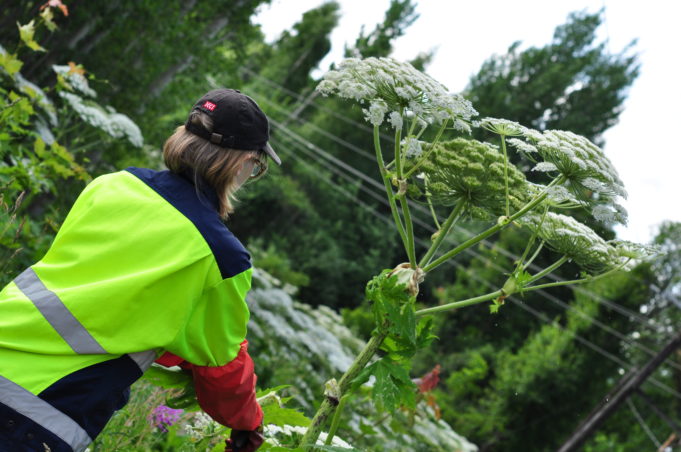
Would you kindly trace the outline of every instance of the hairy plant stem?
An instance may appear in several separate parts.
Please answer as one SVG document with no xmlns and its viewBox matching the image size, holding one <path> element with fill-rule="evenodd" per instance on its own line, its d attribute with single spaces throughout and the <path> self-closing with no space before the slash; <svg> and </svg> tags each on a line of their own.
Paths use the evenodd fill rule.
<svg viewBox="0 0 681 452">
<path fill-rule="evenodd" d="M 490 300 L 494 299 L 504 294 L 502 290 L 498 290 L 484 295 L 429 308 L 418 310 L 414 313 L 417 317 L 478 304 Z M 574 280 L 556 282 L 521 288 L 518 292 L 522 293 L 554 287 L 592 282 L 610 275 L 624 268 L 629 260 L 622 264 L 597 276 Z M 548 274 L 557 268 L 569 258 L 564 257 L 535 276 L 532 280 L 532 282 Z M 513 294 L 505 294 L 509 296 Z"/>
<path fill-rule="evenodd" d="M 343 398 L 351 383 L 364 368 L 376 352 L 387 335 L 387 332 L 381 332 L 371 337 L 360 353 L 355 358 L 349 369 L 345 372 L 338 383 L 339 391 L 339 399 Z M 313 450 L 315 444 L 328 418 L 335 413 L 337 406 L 332 403 L 327 397 L 322 402 L 305 434 L 298 445 L 307 451 Z"/>
<path fill-rule="evenodd" d="M 559 260 L 555 262 L 538 273 L 531 277 L 531 279 L 525 284 L 530 284 L 535 281 L 545 276 L 558 268 L 570 259 L 566 256 L 562 256 Z"/>
<path fill-rule="evenodd" d="M 327 437 L 325 441 L 325 445 L 331 445 L 340 423 L 341 415 L 348 396 L 341 397 L 339 403 L 333 416 L 331 426 L 328 433 Z"/>
<path fill-rule="evenodd" d="M 433 204 L 432 205 L 431 195 L 428 189 L 428 180 L 427 175 L 424 180 L 424 184 L 427 202 L 429 207 L 430 212 L 434 221 L 435 227 L 436 225 L 437 230 L 441 230 L 441 226 L 436 215 Z"/>
<path fill-rule="evenodd" d="M 506 216 L 510 215 L 509 197 L 508 178 L 508 159 L 505 140 L 505 136 L 501 134 L 501 140 L 502 148 L 504 156 L 504 175 L 505 189 L 506 207 L 505 205 L 506 211 Z"/>
<path fill-rule="evenodd" d="M 410 266 L 412 269 L 416 269 L 415 244 L 413 229 L 413 225 L 406 196 L 406 194 L 401 194 L 399 198 L 405 220 L 406 227 L 407 247 L 406 251 L 409 259 Z"/>
<path fill-rule="evenodd" d="M 525 270 L 529 267 L 539 254 L 542 249 L 545 242 L 543 241 L 542 241 L 528 261 L 522 266 L 523 270 Z"/>
<path fill-rule="evenodd" d="M 497 291 L 476 297 L 464 300 L 449 303 L 434 307 L 418 310 L 414 313 L 417 317 L 430 314 L 468 306 L 477 304 L 497 298 L 502 295 L 502 290 L 497 290 Z"/>
<path fill-rule="evenodd" d="M 428 264 L 433 256 L 436 252 L 446 236 L 447 236 L 451 228 L 460 215 L 466 203 L 461 202 L 455 206 L 450 214 L 437 233 L 439 234 L 429 249 L 419 263 L 419 267 L 422 267 Z"/>
<path fill-rule="evenodd" d="M 542 241 L 537 249 L 533 254 L 527 263 L 524 262 L 535 241 L 537 237 L 539 228 L 543 222 L 548 211 L 548 206 L 547 206 L 542 217 L 542 219 L 539 225 L 533 232 L 530 238 L 521 258 L 517 261 L 516 272 L 520 270 L 526 270 L 532 262 L 537 256 L 540 250 L 542 249 L 544 242 Z"/>
<path fill-rule="evenodd" d="M 547 197 L 549 188 L 555 185 L 562 183 L 566 178 L 561 175 L 550 183 L 545 190 L 530 201 L 522 208 L 514 214 L 499 221 L 493 226 L 479 234 L 471 238 L 455 248 L 449 251 L 431 263 L 423 267 L 423 271 L 427 273 L 461 252 L 470 247 L 501 230 L 526 213 L 538 205 Z"/>
<path fill-rule="evenodd" d="M 401 206 L 404 219 L 406 238 L 406 251 L 411 268 L 416 268 L 415 245 L 413 226 L 408 204 L 404 190 L 403 184 L 406 184 L 406 178 L 403 174 L 401 143 L 401 128 L 396 128 L 394 142 L 394 156 L 396 175 L 399 186 L 399 190 L 397 196 Z M 402 108 L 399 113 L 402 114 Z"/>
<path fill-rule="evenodd" d="M 623 269 L 630 260 L 630 259 L 618 266 L 612 269 L 593 277 L 589 277 L 575 280 L 560 281 L 533 286 L 527 287 L 523 291 L 528 291 L 537 290 L 554 287 L 568 285 L 581 284 L 598 280 L 603 278 Z"/>
<path fill-rule="evenodd" d="M 387 171 L 385 167 L 380 144 L 380 135 L 378 126 L 374 126 L 374 145 L 377 161 L 382 179 L 383 180 L 392 214 L 396 226 L 406 251 L 408 248 L 408 242 L 406 236 L 405 230 L 398 212 L 395 200 L 395 196 L 393 192 L 391 182 Z"/>
</svg>

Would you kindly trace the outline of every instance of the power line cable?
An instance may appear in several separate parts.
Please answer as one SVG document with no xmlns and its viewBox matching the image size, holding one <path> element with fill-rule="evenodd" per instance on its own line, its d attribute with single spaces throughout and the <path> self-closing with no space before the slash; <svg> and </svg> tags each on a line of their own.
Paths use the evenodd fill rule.
<svg viewBox="0 0 681 452">
<path fill-rule="evenodd" d="M 646 423 L 636 408 L 633 402 L 629 397 L 626 401 L 635 418 L 646 434 L 649 438 L 655 445 L 656 448 L 660 448 L 661 444 L 650 428 Z"/>
</svg>

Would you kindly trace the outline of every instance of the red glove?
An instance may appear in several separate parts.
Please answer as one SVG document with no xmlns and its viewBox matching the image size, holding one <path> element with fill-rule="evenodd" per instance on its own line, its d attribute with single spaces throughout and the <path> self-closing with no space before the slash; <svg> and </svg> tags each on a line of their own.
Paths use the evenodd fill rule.
<svg viewBox="0 0 681 452">
<path fill-rule="evenodd" d="M 225 452 L 252 452 L 257 450 L 265 440 L 262 434 L 263 429 L 261 424 L 256 430 L 249 431 L 237 430 L 232 430 L 229 440 L 226 440 L 226 447 Z"/>
<path fill-rule="evenodd" d="M 197 398 L 201 408 L 217 422 L 238 431 L 254 431 L 262 423 L 263 417 L 262 409 L 257 402 L 255 395 L 255 385 L 257 378 L 254 372 L 254 364 L 247 352 L 247 341 L 244 341 L 236 358 L 225 365 L 216 367 L 206 366 L 199 366 L 189 363 L 181 358 L 167 352 L 155 362 L 165 366 L 179 365 L 184 369 L 188 369 L 192 371 Z"/>
</svg>

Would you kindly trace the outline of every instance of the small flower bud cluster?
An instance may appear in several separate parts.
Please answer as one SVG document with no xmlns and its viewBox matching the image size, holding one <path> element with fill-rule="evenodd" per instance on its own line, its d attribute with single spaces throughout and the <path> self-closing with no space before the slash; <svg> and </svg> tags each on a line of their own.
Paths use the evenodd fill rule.
<svg viewBox="0 0 681 452">
<path fill-rule="evenodd" d="M 532 160 L 539 156 L 542 160 L 532 169 L 535 171 L 556 172 L 566 177 L 566 186 L 575 197 L 586 207 L 590 208 L 593 217 L 602 222 L 615 222 L 626 223 L 628 213 L 616 200 L 617 196 L 625 199 L 627 195 L 622 182 L 612 164 L 602 150 L 585 138 L 568 131 L 549 130 L 542 133 L 531 129 L 523 128 L 523 134 L 529 142 L 516 139 L 509 140 L 509 144 L 514 146 Z"/>
<path fill-rule="evenodd" d="M 485 218 L 491 215 L 497 217 L 505 213 L 504 156 L 497 148 L 487 143 L 459 138 L 451 141 L 438 144 L 422 167 L 428 182 L 428 189 L 434 202 L 446 205 L 452 205 L 462 201 L 466 202 L 468 211 L 472 216 Z M 510 205 L 517 210 L 530 200 L 533 193 L 537 191 L 528 183 L 524 175 L 512 165 L 508 165 Z"/>
<path fill-rule="evenodd" d="M 316 89 L 325 95 L 336 94 L 341 97 L 351 99 L 369 105 L 364 110 L 366 120 L 376 126 L 380 126 L 388 115 L 391 126 L 396 129 L 402 129 L 402 115 L 410 115 L 429 124 L 452 120 L 453 127 L 462 130 L 470 130 L 466 121 L 477 114 L 470 102 L 457 94 L 448 93 L 447 88 L 427 75 L 414 68 L 411 64 L 388 58 L 371 58 L 364 59 L 350 58 L 341 62 L 338 70 L 333 70 L 326 73 Z"/>
<path fill-rule="evenodd" d="M 423 152 L 424 148 L 428 143 L 419 140 L 413 137 L 407 137 L 401 141 L 401 145 L 405 156 L 408 158 L 417 158 L 421 156 Z"/>
</svg>

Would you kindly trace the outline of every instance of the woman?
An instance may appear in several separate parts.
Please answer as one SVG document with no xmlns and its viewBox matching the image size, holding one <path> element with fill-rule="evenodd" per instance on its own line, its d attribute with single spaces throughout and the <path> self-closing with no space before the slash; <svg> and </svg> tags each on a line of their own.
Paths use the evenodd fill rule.
<svg viewBox="0 0 681 452">
<path fill-rule="evenodd" d="M 168 171 L 133 168 L 96 178 L 79 196 L 45 256 L 0 291 L 0 451 L 81 451 L 100 433 L 114 412 L 127 403 L 130 385 L 156 360 L 166 366 L 177 365 L 192 371 L 199 405 L 217 421 L 233 429 L 231 448 L 235 451 L 257 450 L 263 439 L 257 431 L 262 422 L 262 412 L 255 399 L 255 374 L 245 339 L 249 313 L 244 299 L 251 283 L 250 255 L 222 222 L 233 210 L 233 195 L 242 184 L 265 173 L 268 156 L 280 165 L 281 161 L 269 145 L 269 125 L 266 116 L 252 99 L 236 90 L 222 89 L 209 92 L 194 105 L 186 122 L 165 143 L 163 152 Z"/>
</svg>

